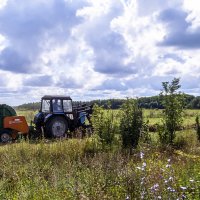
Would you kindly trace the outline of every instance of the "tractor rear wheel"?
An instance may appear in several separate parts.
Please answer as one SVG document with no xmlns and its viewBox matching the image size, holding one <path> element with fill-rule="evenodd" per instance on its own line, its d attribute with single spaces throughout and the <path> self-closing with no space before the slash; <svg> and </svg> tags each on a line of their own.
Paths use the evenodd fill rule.
<svg viewBox="0 0 200 200">
<path fill-rule="evenodd" d="M 46 126 L 46 134 L 48 137 L 59 138 L 64 137 L 66 132 L 68 129 L 68 125 L 67 121 L 64 117 L 58 116 L 56 116 L 54 117 L 47 122 L 45 128 Z"/>
<path fill-rule="evenodd" d="M 5 129 L 1 131 L 0 134 L 0 142 L 5 143 L 13 142 L 12 141 L 12 137 L 11 132 L 12 131 L 8 130 Z"/>
</svg>

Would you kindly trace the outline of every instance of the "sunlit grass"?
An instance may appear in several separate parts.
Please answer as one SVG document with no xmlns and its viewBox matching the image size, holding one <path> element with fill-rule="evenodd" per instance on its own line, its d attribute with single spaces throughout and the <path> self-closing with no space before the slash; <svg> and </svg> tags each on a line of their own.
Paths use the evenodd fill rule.
<svg viewBox="0 0 200 200">
<path fill-rule="evenodd" d="M 18 141 L 14 144 L 0 145 L 0 199 L 18 200 L 29 199 L 41 200 L 52 199 L 60 200 L 64 199 L 81 200 L 92 199 L 96 200 L 101 199 L 111 199 L 115 200 L 128 199 L 200 199 L 200 145 L 197 139 L 195 129 L 191 129 L 177 132 L 173 147 L 160 146 L 157 133 L 150 133 L 151 137 L 151 142 L 147 144 L 140 142 L 138 148 L 131 151 L 121 149 L 120 135 L 116 135 L 116 140 L 110 147 L 103 146 L 96 134 L 89 138 L 81 139 L 55 140 L 23 141 Z M 149 119 L 150 124 L 156 124 L 161 118 L 162 110 L 145 110 L 144 113 L 145 120 Z M 184 124 L 194 124 L 196 115 L 200 112 L 197 110 L 186 110 L 184 118 Z M 25 115 L 29 123 L 36 113 L 32 111 L 17 111 L 18 115 Z"/>
<path fill-rule="evenodd" d="M 118 149 L 103 150 L 96 137 L 81 140 L 75 139 L 56 141 L 47 141 L 43 140 L 36 143 L 31 143 L 23 141 L 21 143 L 4 145 L 0 147 L 0 156 L 1 160 L 0 167 L 0 199 L 98 199 L 160 199 L 173 199 L 182 198 L 183 195 L 190 199 L 199 199 L 200 183 L 200 152 L 198 145 L 195 152 L 189 150 L 186 152 L 178 150 L 168 150 L 148 145 L 142 144 L 130 154 L 129 151 L 123 151 L 119 145 Z"/>
</svg>

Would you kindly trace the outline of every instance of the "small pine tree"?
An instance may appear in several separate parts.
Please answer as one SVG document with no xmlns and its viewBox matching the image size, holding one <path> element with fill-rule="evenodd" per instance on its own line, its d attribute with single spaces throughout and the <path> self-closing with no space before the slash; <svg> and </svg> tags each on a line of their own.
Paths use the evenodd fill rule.
<svg viewBox="0 0 200 200">
<path fill-rule="evenodd" d="M 142 109 L 139 107 L 138 102 L 137 100 L 131 99 L 127 99 L 123 105 L 122 104 L 121 110 L 120 129 L 120 131 L 122 138 L 123 147 L 128 148 L 126 147 L 130 148 L 133 147 L 133 148 L 137 147 L 142 129 L 143 122 Z"/>
</svg>

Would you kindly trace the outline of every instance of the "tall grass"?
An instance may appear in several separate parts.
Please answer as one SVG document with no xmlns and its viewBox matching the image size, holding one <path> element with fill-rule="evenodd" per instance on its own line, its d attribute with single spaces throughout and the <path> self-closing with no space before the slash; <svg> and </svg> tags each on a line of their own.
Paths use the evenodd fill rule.
<svg viewBox="0 0 200 200">
<path fill-rule="evenodd" d="M 88 200 L 109 199 L 114 200 L 151 199 L 200 199 L 200 147 L 195 130 L 178 131 L 175 140 L 175 147 L 163 148 L 159 146 L 157 133 L 151 133 L 151 145 L 145 143 L 141 139 L 137 148 L 131 151 L 127 151 L 121 148 L 121 139 L 116 135 L 114 126 L 109 126 L 110 121 L 106 117 L 104 121 L 99 121 L 96 131 L 101 131 L 101 126 L 104 126 L 104 134 L 96 134 L 89 138 L 50 141 L 45 139 L 38 141 L 20 141 L 17 143 L 0 146 L 0 199 L 13 200 L 23 199 L 48 200 L 52 199 L 59 200 L 67 199 L 78 200 Z M 102 145 L 102 141 L 106 140 L 105 133 L 109 130 L 111 135 L 115 133 L 115 142 Z M 145 119 L 159 119 L 160 115 L 158 110 L 158 115 L 146 112 Z M 109 112 L 113 117 L 111 122 L 119 126 L 116 117 L 120 112 L 115 110 L 115 113 Z M 31 119 L 33 114 L 26 113 L 21 113 L 22 115 L 26 114 Z M 188 116 L 194 118 L 192 110 Z M 105 148 L 107 144 L 110 148 Z"/>
<path fill-rule="evenodd" d="M 101 199 L 176 199 L 183 199 L 183 197 L 189 199 L 199 199 L 200 189 L 200 150 L 197 146 L 195 152 L 169 151 L 164 151 L 158 148 L 145 145 L 141 146 L 134 150 L 131 154 L 119 148 L 111 149 L 108 151 L 104 151 L 95 136 L 81 140 L 77 139 L 50 141 L 43 140 L 36 143 L 32 143 L 23 141 L 19 143 L 6 145 L 0 147 L 0 199 L 16 199 L 35 199 L 39 200 L 54 199 L 92 199 L 96 200 Z"/>
</svg>

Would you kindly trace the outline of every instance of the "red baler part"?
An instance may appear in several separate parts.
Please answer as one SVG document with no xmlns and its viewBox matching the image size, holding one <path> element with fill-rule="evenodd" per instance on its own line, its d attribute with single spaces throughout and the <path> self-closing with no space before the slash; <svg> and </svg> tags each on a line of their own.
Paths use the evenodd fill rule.
<svg viewBox="0 0 200 200">
<path fill-rule="evenodd" d="M 4 128 L 6 128 L 14 130 L 23 134 L 28 134 L 29 130 L 29 128 L 26 120 L 24 116 L 13 116 L 9 117 L 5 117 L 4 120 Z"/>
</svg>

